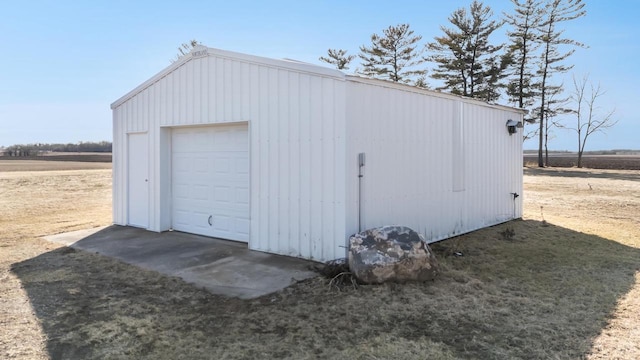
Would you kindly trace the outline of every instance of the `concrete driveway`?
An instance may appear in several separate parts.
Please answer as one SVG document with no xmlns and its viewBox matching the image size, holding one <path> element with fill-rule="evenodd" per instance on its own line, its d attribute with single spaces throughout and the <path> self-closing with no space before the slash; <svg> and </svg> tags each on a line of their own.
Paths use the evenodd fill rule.
<svg viewBox="0 0 640 360">
<path fill-rule="evenodd" d="M 156 233 L 136 228 L 115 226 L 84 230 L 61 234 L 46 236 L 46 240 L 75 248 L 108 256 L 142 268 L 157 271 L 166 275 L 179 277 L 190 283 L 208 290 L 212 293 L 245 299 L 256 298 L 282 289 L 298 281 L 318 275 L 308 268 L 315 263 L 299 259 L 249 250 L 246 244 L 178 232 L 170 232 Z"/>
</svg>

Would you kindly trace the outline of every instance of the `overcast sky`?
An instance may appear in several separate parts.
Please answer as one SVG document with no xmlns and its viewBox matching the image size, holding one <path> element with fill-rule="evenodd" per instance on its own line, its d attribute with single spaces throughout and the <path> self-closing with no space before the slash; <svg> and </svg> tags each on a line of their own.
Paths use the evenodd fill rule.
<svg viewBox="0 0 640 360">
<path fill-rule="evenodd" d="M 359 45 L 369 44 L 370 35 L 392 25 L 408 22 L 416 34 L 423 35 L 422 44 L 441 34 L 440 26 L 448 24 L 447 18 L 456 8 L 468 6 L 472 1 L 266 1 L 98 1 L 23 1 L 1 1 L 0 41 L 4 54 L 0 59 L 0 147 L 20 143 L 48 142 L 111 141 L 111 103 L 170 64 L 179 44 L 195 38 L 207 46 L 274 58 L 287 58 L 319 64 L 318 57 L 325 54 L 328 48 L 343 48 L 356 55 Z M 566 25 L 566 36 L 588 44 L 589 49 L 579 49 L 569 61 L 576 66 L 566 77 L 553 80 L 569 86 L 572 74 L 582 76 L 587 73 L 607 91 L 600 104 L 603 110 L 615 108 L 619 124 L 606 135 L 599 134 L 590 139 L 586 150 L 611 149 L 640 149 L 640 112 L 634 107 L 640 100 L 640 71 L 636 65 L 640 59 L 640 29 L 637 18 L 640 0 L 586 1 L 587 16 Z M 557 129 L 549 148 L 559 150 L 576 150 L 576 135 Z M 483 2 L 492 7 L 496 16 L 512 8 L 510 0 L 493 0 Z M 499 43 L 504 40 L 504 28 L 497 31 L 494 40 Z M 525 149 L 536 149 L 536 142 L 525 143 Z"/>
</svg>

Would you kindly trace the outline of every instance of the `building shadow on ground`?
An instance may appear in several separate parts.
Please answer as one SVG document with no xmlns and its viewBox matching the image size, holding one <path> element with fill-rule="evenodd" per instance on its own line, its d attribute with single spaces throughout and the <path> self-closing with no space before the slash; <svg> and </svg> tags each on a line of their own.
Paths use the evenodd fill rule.
<svg viewBox="0 0 640 360">
<path fill-rule="evenodd" d="M 600 334 L 616 309 L 617 302 L 635 286 L 635 277 L 640 265 L 640 250 L 610 240 L 537 221 L 528 220 L 511 222 L 433 245 L 442 266 L 442 273 L 434 282 L 369 286 L 343 291 L 332 290 L 327 281 L 317 278 L 298 283 L 280 292 L 252 300 L 242 300 L 213 295 L 177 279 L 165 276 L 96 254 L 64 247 L 12 265 L 12 270 L 20 279 L 47 339 L 47 350 L 52 359 L 146 358 L 150 359 L 205 358 L 359 358 L 382 357 L 422 358 L 443 354 L 456 358 L 580 358 L 590 351 L 593 339 Z"/>
</svg>

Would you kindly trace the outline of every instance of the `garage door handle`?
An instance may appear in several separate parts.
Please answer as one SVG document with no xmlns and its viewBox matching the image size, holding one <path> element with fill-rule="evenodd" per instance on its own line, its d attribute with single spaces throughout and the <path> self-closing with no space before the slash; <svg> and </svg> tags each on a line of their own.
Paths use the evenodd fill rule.
<svg viewBox="0 0 640 360">
<path fill-rule="evenodd" d="M 212 225 L 212 215 L 210 215 L 208 219 L 208 223 L 211 227 Z"/>
</svg>

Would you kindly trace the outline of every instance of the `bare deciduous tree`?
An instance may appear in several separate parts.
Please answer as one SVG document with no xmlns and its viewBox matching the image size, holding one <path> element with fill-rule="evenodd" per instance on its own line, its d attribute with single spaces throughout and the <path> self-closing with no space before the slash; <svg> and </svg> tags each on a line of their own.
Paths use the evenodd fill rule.
<svg viewBox="0 0 640 360">
<path fill-rule="evenodd" d="M 572 112 L 575 116 L 575 121 L 572 126 L 561 125 L 561 127 L 576 132 L 578 141 L 578 157 L 577 164 L 578 168 L 582 168 L 582 158 L 588 138 L 593 134 L 597 132 L 603 132 L 617 124 L 618 120 L 613 118 L 616 109 L 601 113 L 597 104 L 599 100 L 606 92 L 602 90 L 600 84 L 594 85 L 588 78 L 587 74 L 580 80 L 576 80 L 575 75 L 573 78 L 574 89 L 571 95 L 571 100 L 575 107 Z"/>
</svg>

